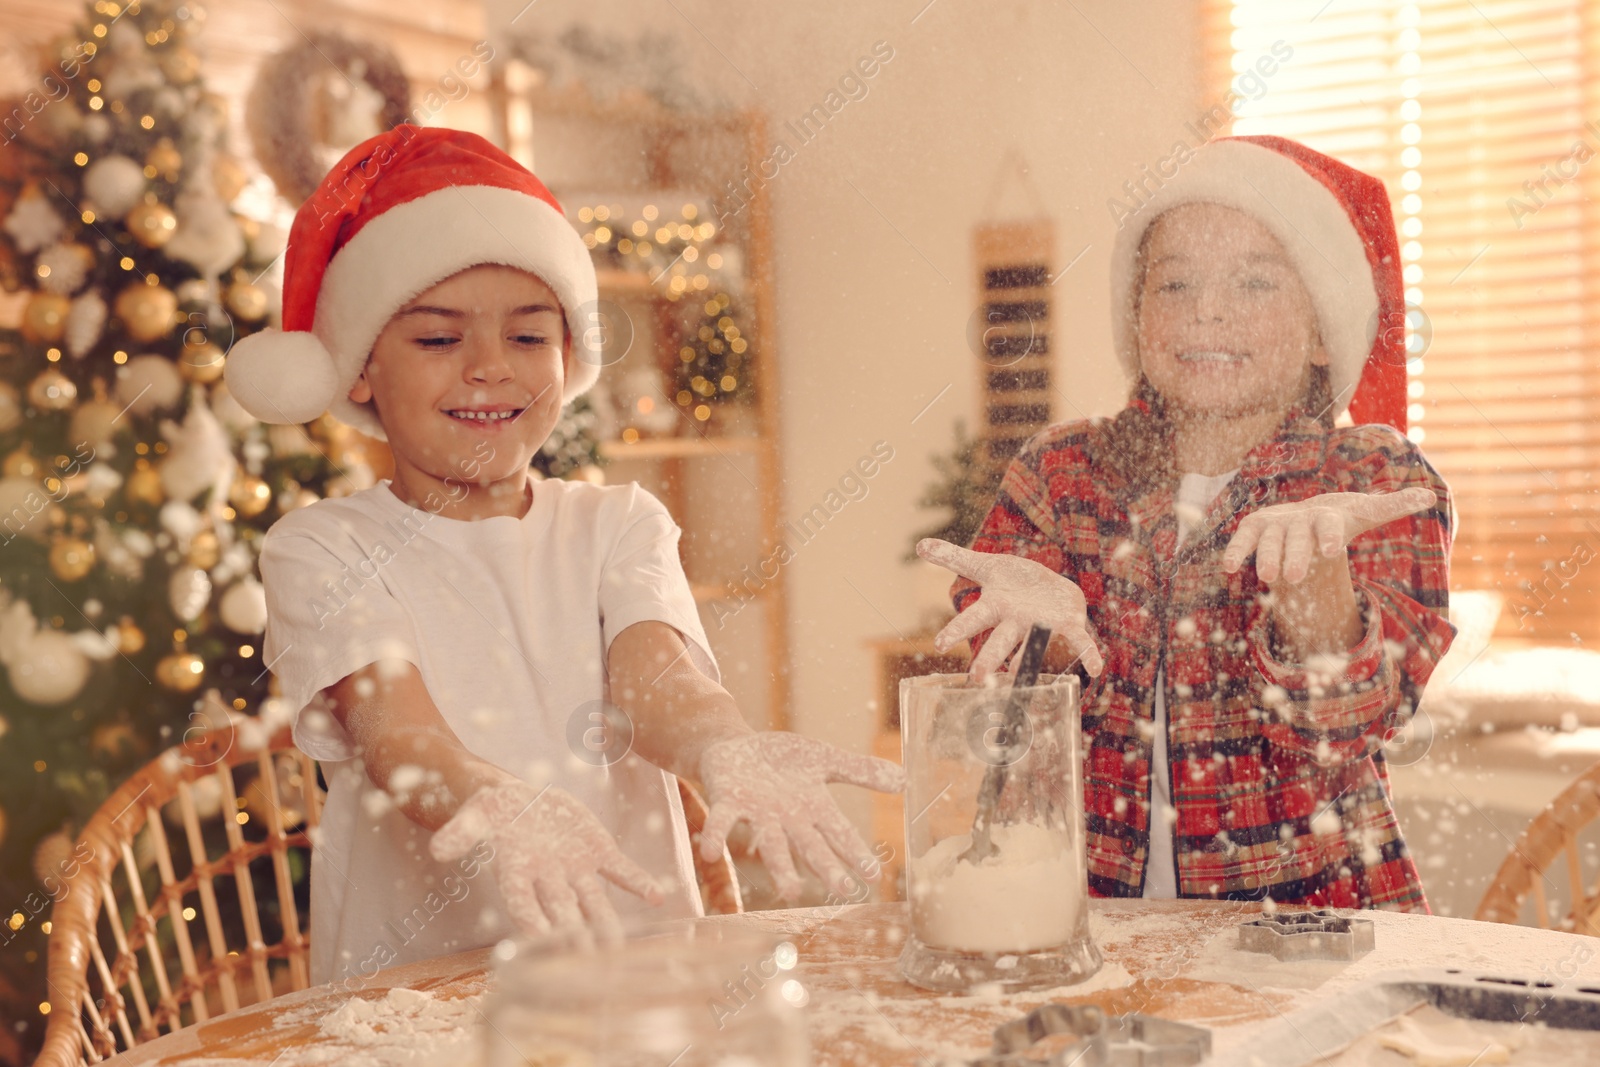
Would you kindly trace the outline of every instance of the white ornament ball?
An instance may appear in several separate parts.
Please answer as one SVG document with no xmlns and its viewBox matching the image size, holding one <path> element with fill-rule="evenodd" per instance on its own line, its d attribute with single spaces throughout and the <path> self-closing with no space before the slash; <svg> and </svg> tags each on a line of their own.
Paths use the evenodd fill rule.
<svg viewBox="0 0 1600 1067">
<path fill-rule="evenodd" d="M 212 591 L 212 582 L 205 571 L 193 566 L 178 567 L 171 577 L 168 585 L 169 603 L 176 618 L 186 623 L 201 615 L 209 602 Z"/>
<path fill-rule="evenodd" d="M 260 634 L 264 632 L 267 620 L 267 607 L 264 589 L 261 583 L 253 578 L 244 578 L 230 586 L 223 595 L 219 604 L 219 614 L 222 621 L 230 630 L 245 634 Z"/>
<path fill-rule="evenodd" d="M 85 173 L 83 184 L 84 192 L 102 215 L 120 218 L 138 203 L 145 190 L 146 181 L 142 165 L 125 155 L 115 154 L 102 157 L 90 164 Z"/>
<path fill-rule="evenodd" d="M 261 222 L 254 236 L 249 238 L 248 245 L 251 260 L 260 263 L 272 263 L 285 251 L 288 237 L 287 231 L 280 225 L 270 222 Z"/>
<path fill-rule="evenodd" d="M 101 448 L 113 441 L 122 407 L 108 399 L 91 399 L 81 403 L 74 412 L 70 423 L 69 434 L 74 441 L 82 441 L 97 449 Z"/>
<path fill-rule="evenodd" d="M 71 700 L 81 691 L 88 677 L 89 661 L 76 642 L 68 635 L 56 630 L 45 630 L 36 634 L 9 665 L 8 678 L 12 687 L 22 699 L 37 705 L 56 705 Z"/>
<path fill-rule="evenodd" d="M 107 117 L 99 113 L 91 113 L 83 119 L 83 133 L 91 144 L 102 144 L 112 135 L 112 124 Z"/>
<path fill-rule="evenodd" d="M 115 391 L 118 399 L 134 415 L 145 416 L 159 409 L 171 408 L 177 405 L 183 395 L 184 383 L 174 361 L 162 355 L 153 353 L 133 357 L 118 370 Z"/>
<path fill-rule="evenodd" d="M 52 528 L 52 514 L 58 509 L 55 501 L 37 481 L 27 477 L 16 476 L 0 479 L 0 537 L 8 540 L 19 533 L 37 541 L 44 541 Z"/>
<path fill-rule="evenodd" d="M 213 412 L 223 426 L 236 436 L 242 436 L 258 424 L 258 420 L 241 406 L 234 398 L 224 382 L 218 382 L 210 386 L 210 405 Z"/>
<path fill-rule="evenodd" d="M 203 525 L 203 517 L 192 505 L 181 500 L 169 500 L 160 508 L 159 519 L 161 527 L 172 536 L 181 546 L 186 547 Z"/>
</svg>

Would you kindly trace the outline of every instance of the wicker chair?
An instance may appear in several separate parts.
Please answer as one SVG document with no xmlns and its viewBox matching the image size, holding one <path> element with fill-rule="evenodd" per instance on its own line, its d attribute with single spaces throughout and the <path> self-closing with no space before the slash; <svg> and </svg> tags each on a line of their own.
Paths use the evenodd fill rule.
<svg viewBox="0 0 1600 1067">
<path fill-rule="evenodd" d="M 1580 831 L 1600 814 L 1600 762 L 1594 763 L 1567 787 L 1520 833 L 1479 905 L 1474 916 L 1477 920 L 1518 924 L 1525 900 L 1532 894 L 1534 918 L 1540 928 L 1549 928 L 1549 908 L 1545 888 L 1545 874 L 1564 851 L 1572 906 L 1560 929 L 1600 937 L 1600 884 L 1587 888 L 1584 881 L 1579 842 Z"/>
<path fill-rule="evenodd" d="M 77 854 L 90 856 L 65 883 L 66 891 L 52 909 L 48 972 L 51 1011 L 39 1066 L 68 1067 L 93 1063 L 173 1030 L 309 985 L 309 940 L 305 911 L 294 895 L 292 865 L 310 855 L 309 830 L 318 824 L 322 800 L 312 760 L 293 748 L 287 727 L 271 734 L 256 720 L 234 718 L 225 730 L 192 730 L 186 741 L 145 766 L 111 795 L 85 827 Z M 743 910 L 731 856 L 705 864 L 696 851 L 696 869 L 707 910 L 725 914 Z M 691 786 L 679 781 L 685 812 L 696 843 L 707 808 Z M 196 792 L 214 781 L 219 811 L 202 818 Z M 162 818 L 181 824 L 186 852 L 175 858 Z M 254 810 L 266 831 L 244 832 Z M 198 947 L 190 925 L 203 926 Z M 207 847 L 206 827 L 220 854 Z"/>
<path fill-rule="evenodd" d="M 260 721 L 236 717 L 221 729 L 195 729 L 178 745 L 141 769 L 113 793 L 90 820 L 80 839 L 78 854 L 89 856 L 70 877 L 52 911 L 48 967 L 50 1017 L 39 1064 L 48 1067 L 92 1063 L 166 1033 L 309 984 L 309 941 L 303 928 L 304 910 L 295 897 L 291 865 L 309 854 L 307 830 L 318 825 L 321 803 L 313 762 L 293 749 L 287 727 L 270 736 Z M 181 829 L 184 848 L 175 854 L 164 820 Z M 199 814 L 206 798 L 217 806 L 208 818 Z"/>
</svg>

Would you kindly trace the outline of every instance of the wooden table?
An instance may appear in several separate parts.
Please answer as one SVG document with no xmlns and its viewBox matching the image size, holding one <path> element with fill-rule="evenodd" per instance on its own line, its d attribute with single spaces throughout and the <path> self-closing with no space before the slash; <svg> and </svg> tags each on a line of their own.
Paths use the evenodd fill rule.
<svg viewBox="0 0 1600 1067">
<path fill-rule="evenodd" d="M 1237 948 L 1236 924 L 1261 915 L 1258 905 L 1184 901 L 1092 901 L 1091 928 L 1107 962 L 1084 986 L 1001 998 L 937 996 L 914 988 L 899 977 L 896 964 L 907 921 L 903 902 L 764 912 L 696 920 L 745 926 L 785 937 L 799 949 L 799 964 L 792 973 L 810 991 L 807 1022 L 815 1064 L 912 1066 L 946 1057 L 968 1058 L 985 1053 L 994 1027 L 1049 999 L 1093 1002 L 1111 1013 L 1144 1012 L 1212 1028 L 1214 1064 L 1236 1064 L 1231 1053 L 1269 1022 L 1388 970 L 1433 966 L 1600 983 L 1600 940 L 1563 933 L 1445 918 L 1377 912 L 1359 913 L 1376 923 L 1376 949 L 1354 963 L 1285 963 Z M 142 1045 L 109 1062 L 114 1067 L 161 1063 L 198 1067 L 381 1063 L 331 1037 L 318 1022 L 356 997 L 376 1001 L 393 988 L 424 990 L 440 1000 L 459 1001 L 463 1019 L 481 1018 L 476 1005 L 489 984 L 487 949 L 385 970 L 352 988 L 322 986 L 248 1008 Z M 1571 1031 L 1548 1031 L 1565 1042 L 1511 1063 L 1600 1063 L 1600 1038 Z M 405 1062 L 472 1067 L 478 1048 L 464 1041 L 444 1056 L 411 1055 Z M 1413 1064 L 1393 1052 L 1356 1046 L 1332 1063 Z"/>
</svg>

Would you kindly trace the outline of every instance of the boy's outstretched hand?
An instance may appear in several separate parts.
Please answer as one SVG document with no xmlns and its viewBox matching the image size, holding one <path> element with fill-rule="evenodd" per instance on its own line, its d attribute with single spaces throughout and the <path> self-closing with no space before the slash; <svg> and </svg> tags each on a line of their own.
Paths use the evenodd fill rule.
<svg viewBox="0 0 1600 1067">
<path fill-rule="evenodd" d="M 557 931 L 572 934 L 586 942 L 593 932 L 606 942 L 618 943 L 622 936 L 622 925 L 606 894 L 602 877 L 656 905 L 665 897 L 645 870 L 622 854 L 610 833 L 589 809 L 566 791 L 554 786 L 537 788 L 519 780 L 478 789 L 432 837 L 428 851 L 436 861 L 447 862 L 465 856 L 481 839 L 489 842 L 495 851 L 491 866 L 504 901 L 516 925 L 530 937 Z"/>
<path fill-rule="evenodd" d="M 1291 585 L 1305 579 L 1316 562 L 1342 556 L 1351 539 L 1395 520 L 1434 507 L 1438 498 L 1431 489 L 1416 487 L 1390 493 L 1343 492 L 1324 494 L 1298 501 L 1267 506 L 1244 517 L 1230 540 L 1223 557 L 1224 570 L 1236 573 L 1253 552 L 1258 577 L 1269 584 L 1281 577 Z"/>
<path fill-rule="evenodd" d="M 850 867 L 865 881 L 877 878 L 878 862 L 826 789 L 828 782 L 845 782 L 884 792 L 900 792 L 906 784 L 903 769 L 887 760 L 849 753 L 821 741 L 786 732 L 759 732 L 717 742 L 702 752 L 698 772 L 711 808 L 700 837 L 701 857 L 712 861 L 722 854 L 729 831 L 741 820 L 749 823 L 757 852 L 773 876 L 779 895 L 792 900 L 800 896 L 801 880 L 790 854 L 790 844 L 839 896 L 848 896 L 854 887 Z"/>
<path fill-rule="evenodd" d="M 1090 676 L 1099 676 L 1105 663 L 1097 647 L 1097 638 L 1088 620 L 1085 596 L 1075 583 L 1035 561 L 1003 553 L 979 553 L 936 538 L 924 538 L 915 545 L 919 557 L 981 584 L 981 596 L 941 630 L 933 640 L 940 652 L 991 627 L 993 631 L 969 669 L 972 679 L 980 682 L 1004 665 L 1035 623 L 1051 629 L 1055 640 L 1064 641 L 1073 656 L 1081 659 Z"/>
</svg>

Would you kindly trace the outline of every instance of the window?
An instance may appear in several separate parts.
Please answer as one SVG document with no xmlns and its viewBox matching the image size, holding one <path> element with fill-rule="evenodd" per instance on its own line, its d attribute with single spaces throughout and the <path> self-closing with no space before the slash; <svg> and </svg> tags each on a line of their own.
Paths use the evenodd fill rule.
<svg viewBox="0 0 1600 1067">
<path fill-rule="evenodd" d="M 1499 634 L 1547 643 L 1600 642 L 1600 371 L 1600 212 L 1585 195 L 1600 186 L 1600 122 L 1585 121 L 1600 100 L 1600 10 L 1583 0 L 1444 0 L 1411 4 L 1349 0 L 1203 0 L 1203 60 L 1209 95 L 1239 94 L 1231 133 L 1291 136 L 1385 180 L 1401 239 L 1412 356 L 1409 377 L 1411 435 L 1454 489 L 1460 521 L 1451 565 L 1455 589 L 1496 589 L 1506 597 Z M 1248 73 L 1278 41 L 1293 53 L 1267 77 Z"/>
</svg>

